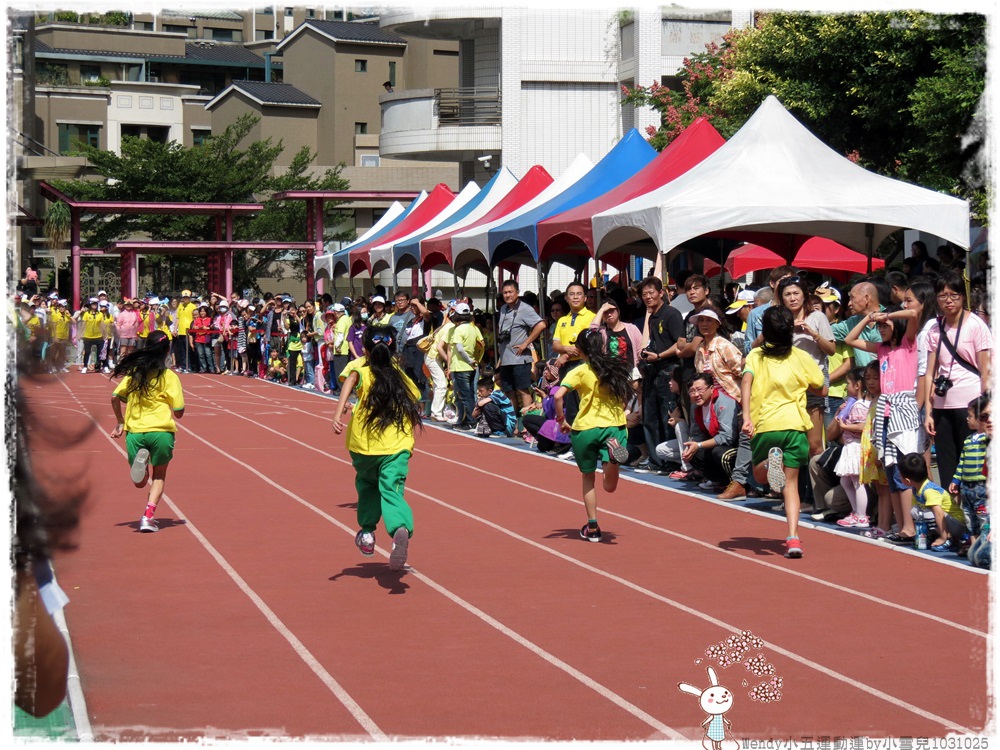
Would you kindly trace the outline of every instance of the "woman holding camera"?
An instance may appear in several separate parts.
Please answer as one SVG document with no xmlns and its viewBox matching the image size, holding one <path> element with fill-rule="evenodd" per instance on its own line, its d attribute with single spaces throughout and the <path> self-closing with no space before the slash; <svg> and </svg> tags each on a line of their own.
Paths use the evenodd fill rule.
<svg viewBox="0 0 1000 750">
<path fill-rule="evenodd" d="M 988 389 L 990 378 L 990 363 L 992 344 L 990 330 L 983 321 L 968 310 L 965 286 L 961 276 L 955 272 L 946 272 L 935 281 L 936 300 L 942 315 L 931 327 L 927 337 L 928 353 L 925 402 L 932 406 L 925 419 L 925 430 L 934 439 L 941 486 L 947 487 L 953 477 L 958 461 L 958 451 L 970 433 L 966 417 L 969 402 Z"/>
</svg>

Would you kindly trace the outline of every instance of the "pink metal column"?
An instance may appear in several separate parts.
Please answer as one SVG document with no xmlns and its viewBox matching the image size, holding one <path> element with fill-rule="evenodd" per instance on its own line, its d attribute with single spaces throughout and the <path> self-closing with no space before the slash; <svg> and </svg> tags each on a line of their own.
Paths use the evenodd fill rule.
<svg viewBox="0 0 1000 750">
<path fill-rule="evenodd" d="M 71 256 L 72 278 L 72 303 L 74 311 L 80 309 L 81 298 L 81 281 L 80 277 L 81 271 L 80 257 L 81 253 L 80 240 L 80 210 L 76 208 L 71 208 Z"/>
</svg>

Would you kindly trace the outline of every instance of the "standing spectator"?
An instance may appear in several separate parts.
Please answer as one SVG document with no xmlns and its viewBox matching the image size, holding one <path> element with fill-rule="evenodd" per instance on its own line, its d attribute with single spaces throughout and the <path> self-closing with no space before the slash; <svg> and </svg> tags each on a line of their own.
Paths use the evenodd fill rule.
<svg viewBox="0 0 1000 750">
<path fill-rule="evenodd" d="M 180 372 L 189 372 L 191 368 L 192 353 L 194 352 L 194 340 L 189 334 L 189 329 L 195 315 L 197 307 L 191 300 L 191 291 L 186 289 L 181 292 L 180 302 L 177 307 L 177 328 L 174 343 L 175 364 Z"/>
<path fill-rule="evenodd" d="M 518 282 L 509 278 L 501 285 L 504 303 L 500 309 L 496 334 L 496 339 L 501 387 L 519 413 L 532 405 L 532 345 L 545 330 L 545 322 L 528 304 L 519 298 L 520 292 Z"/>
<path fill-rule="evenodd" d="M 92 297 L 88 299 L 87 308 L 79 310 L 74 316 L 74 320 L 78 321 L 82 329 L 80 336 L 83 342 L 83 357 L 80 372 L 84 373 L 88 372 L 92 351 L 95 357 L 95 367 L 100 361 L 100 348 L 103 344 L 103 333 L 104 317 L 99 311 L 97 297 Z"/>
<path fill-rule="evenodd" d="M 102 300 L 99 304 L 99 313 L 102 319 L 102 344 L 99 350 L 99 361 L 96 369 L 107 374 L 111 372 L 109 364 L 112 358 L 112 348 L 114 333 L 114 318 L 109 309 L 110 303 Z"/>
<path fill-rule="evenodd" d="M 363 301 L 360 301 L 355 304 L 352 314 L 351 324 L 348 330 L 348 334 L 347 338 L 351 357 L 355 359 L 364 356 L 363 349 L 363 337 L 369 318 L 367 307 Z M 340 373 L 337 373 L 338 378 Z"/>
<path fill-rule="evenodd" d="M 590 328 L 601 331 L 605 339 L 607 352 L 611 355 L 622 359 L 630 366 L 633 383 L 638 380 L 638 368 L 642 346 L 642 334 L 636 326 L 622 321 L 619 303 L 614 299 L 609 297 L 598 311 L 594 319 L 590 324 Z"/>
<path fill-rule="evenodd" d="M 475 407 L 475 395 L 473 383 L 476 367 L 484 352 L 484 344 L 482 335 L 477 327 L 472 324 L 472 311 L 467 303 L 459 303 L 455 308 L 452 319 L 456 326 L 449 334 L 449 352 L 450 356 L 448 370 L 453 382 L 458 419 L 455 425 L 455 430 L 466 431 L 474 431 L 475 425 L 472 420 L 472 413 Z"/>
<path fill-rule="evenodd" d="M 569 312 L 558 321 L 553 337 L 553 350 L 558 355 L 557 359 L 560 369 L 560 380 L 582 363 L 580 353 L 575 344 L 577 337 L 588 329 L 595 316 L 586 306 L 586 289 L 581 282 L 571 282 L 565 291 L 565 299 L 569 306 Z M 569 394 L 566 404 L 567 419 L 572 423 L 579 405 L 579 396 L 576 392 Z"/>
<path fill-rule="evenodd" d="M 643 326 L 643 347 L 640 353 L 643 363 L 640 367 L 642 378 L 642 399 L 643 425 L 651 468 L 662 471 L 664 467 L 656 456 L 655 447 L 673 437 L 673 429 L 668 423 L 676 404 L 674 396 L 670 390 L 670 374 L 672 367 L 679 364 L 677 357 L 677 342 L 684 334 L 684 324 L 679 312 L 665 303 L 663 285 L 659 278 L 654 276 L 645 278 L 640 284 L 640 293 L 647 311 Z"/>
<path fill-rule="evenodd" d="M 835 341 L 844 341 L 846 337 L 857 325 L 864 318 L 871 313 L 879 312 L 881 308 L 876 287 L 869 282 L 863 281 L 854 285 L 850 291 L 848 303 L 851 316 L 845 320 L 831 325 Z M 853 347 L 853 359 L 856 366 L 865 366 L 876 359 L 875 355 L 863 348 Z M 877 344 L 881 342 L 881 337 L 875 324 L 871 323 L 863 329 L 860 339 L 866 341 Z"/>
<path fill-rule="evenodd" d="M 448 350 L 448 341 L 455 324 L 451 319 L 456 302 L 447 306 L 441 325 L 430 335 L 432 342 L 425 354 L 425 365 L 431 376 L 433 389 L 430 412 L 431 420 L 439 422 L 445 422 L 444 409 L 446 401 L 448 380 L 448 363 L 450 359 L 450 354 Z"/>
<path fill-rule="evenodd" d="M 684 315 L 684 335 L 677 342 L 677 353 L 682 367 L 681 376 L 681 383 L 688 383 L 695 373 L 695 356 L 701 344 L 701 336 L 695 316 L 704 309 L 710 306 L 708 282 L 707 278 L 699 274 L 692 274 L 685 279 L 684 284 L 685 296 L 690 306 L 690 310 Z M 682 394 L 682 398 L 686 399 L 687 395 L 686 389 Z M 722 325 L 721 317 L 717 316 L 718 324 Z"/>
<path fill-rule="evenodd" d="M 760 346 L 763 342 L 761 334 L 761 325 L 764 312 L 772 305 L 773 301 L 761 301 L 755 296 L 755 306 L 747 318 L 744 342 L 744 355 L 748 354 L 753 347 Z M 769 289 L 774 291 L 782 279 L 794 275 L 794 269 L 789 266 L 779 266 L 771 271 L 768 278 Z"/>
<path fill-rule="evenodd" d="M 730 324 L 729 328 L 736 328 L 730 337 L 731 343 L 739 349 L 745 355 L 744 347 L 748 317 L 754 308 L 755 292 L 748 290 L 738 291 L 735 300 L 726 308 L 725 315 L 737 317 L 739 323 L 735 326 Z"/>
<path fill-rule="evenodd" d="M 925 430 L 934 440 L 941 484 L 947 486 L 952 481 L 958 460 L 958 450 L 970 433 L 966 418 L 968 402 L 988 390 L 991 374 L 992 337 L 987 324 L 967 310 L 965 288 L 961 277 L 953 271 L 939 277 L 935 283 L 936 299 L 943 316 L 930 329 L 927 342 L 928 350 L 925 403 L 931 403 L 931 410 L 925 419 Z"/>
<path fill-rule="evenodd" d="M 198 308 L 198 314 L 192 321 L 189 331 L 193 339 L 199 371 L 203 373 L 215 374 L 211 343 L 212 321 L 210 314 L 210 309 L 206 304 Z"/>
<path fill-rule="evenodd" d="M 49 315 L 49 323 L 52 371 L 69 372 L 67 356 L 70 338 L 72 317 L 66 308 L 67 300 L 59 299 Z"/>
<path fill-rule="evenodd" d="M 39 277 L 37 263 L 32 261 L 25 270 L 24 275 L 21 280 L 21 288 L 24 293 L 29 299 L 38 293 L 38 283 Z"/>
<path fill-rule="evenodd" d="M 723 390 L 725 394 L 738 403 L 741 397 L 740 382 L 742 377 L 743 357 L 742 352 L 729 341 L 719 334 L 721 320 L 718 312 L 710 304 L 691 314 L 691 319 L 699 332 L 698 340 L 699 344 L 694 357 L 694 368 L 697 373 L 707 373 L 713 380 L 715 385 Z"/>
</svg>

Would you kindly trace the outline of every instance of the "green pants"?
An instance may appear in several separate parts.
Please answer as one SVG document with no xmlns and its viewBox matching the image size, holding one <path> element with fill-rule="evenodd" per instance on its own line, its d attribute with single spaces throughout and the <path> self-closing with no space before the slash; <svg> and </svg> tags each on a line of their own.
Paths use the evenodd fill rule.
<svg viewBox="0 0 1000 750">
<path fill-rule="evenodd" d="M 357 517 L 360 530 L 374 533 L 380 519 L 384 519 L 385 529 L 391 537 L 400 526 L 406 527 L 411 537 L 413 533 L 413 513 L 404 498 L 404 486 L 408 471 L 409 450 L 390 455 L 367 455 L 351 452 L 352 463 L 356 471 L 356 488 L 358 495 Z"/>
</svg>

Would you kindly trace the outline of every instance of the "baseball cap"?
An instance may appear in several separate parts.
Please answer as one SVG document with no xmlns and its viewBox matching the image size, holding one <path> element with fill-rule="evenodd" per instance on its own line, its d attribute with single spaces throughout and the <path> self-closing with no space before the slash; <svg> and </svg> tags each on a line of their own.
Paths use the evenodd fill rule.
<svg viewBox="0 0 1000 750">
<path fill-rule="evenodd" d="M 727 307 L 726 314 L 733 314 L 743 307 L 754 303 L 755 293 L 750 290 L 744 290 L 739 292 L 734 302 Z"/>
<path fill-rule="evenodd" d="M 346 313 L 346 307 L 342 304 L 337 303 L 333 305 L 329 308 L 327 312 L 333 311 L 339 313 Z"/>
<path fill-rule="evenodd" d="M 354 300 L 348 296 L 342 298 L 340 303 L 347 308 L 354 304 Z"/>
<path fill-rule="evenodd" d="M 99 301 L 96 297 L 92 297 L 88 299 L 88 304 L 95 304 L 99 302 Z"/>
<path fill-rule="evenodd" d="M 220 302 L 217 307 L 220 310 L 228 310 L 229 308 L 228 304 L 225 302 Z"/>
<path fill-rule="evenodd" d="M 64 298 L 60 298 L 57 303 L 65 307 L 68 303 L 68 300 Z"/>
<path fill-rule="evenodd" d="M 470 314 L 472 311 L 469 305 L 463 302 L 458 302 L 454 307 L 454 312 L 458 314 Z"/>
<path fill-rule="evenodd" d="M 373 299 L 371 300 L 372 304 L 379 303 L 385 304 L 385 299 L 381 296 L 377 295 L 371 298 Z"/>
<path fill-rule="evenodd" d="M 191 297 L 192 294 L 190 290 L 186 289 L 181 291 L 181 298 L 186 297 Z"/>
<path fill-rule="evenodd" d="M 842 298 L 841 293 L 838 288 L 830 287 L 828 283 L 825 283 L 816 288 L 815 293 L 823 302 L 841 302 Z"/>
<path fill-rule="evenodd" d="M 722 322 L 721 321 L 717 313 L 713 310 L 708 308 L 702 310 L 691 315 L 689 318 L 693 320 L 700 317 L 714 320 L 718 322 Z"/>
<path fill-rule="evenodd" d="M 104 290 L 99 290 L 97 294 L 98 297 L 102 296 L 100 295 L 107 296 L 108 296 L 107 292 Z"/>
<path fill-rule="evenodd" d="M 103 300 L 99 302 L 99 307 L 108 307 L 109 305 L 109 303 L 105 300 Z"/>
<path fill-rule="evenodd" d="M 152 306 L 159 305 L 160 301 L 158 297 L 154 296 L 151 296 L 146 298 L 147 303 Z"/>
</svg>

